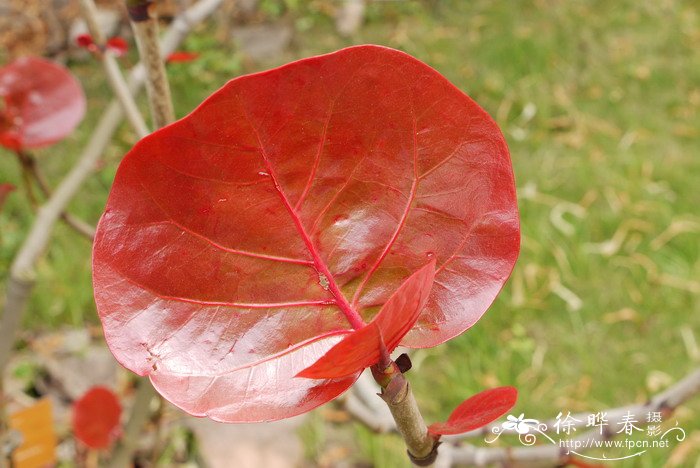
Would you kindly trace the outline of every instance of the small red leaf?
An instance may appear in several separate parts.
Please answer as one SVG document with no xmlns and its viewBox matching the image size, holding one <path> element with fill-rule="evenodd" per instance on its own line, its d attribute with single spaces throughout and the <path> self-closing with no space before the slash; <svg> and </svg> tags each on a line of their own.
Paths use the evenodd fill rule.
<svg viewBox="0 0 700 468">
<path fill-rule="evenodd" d="M 86 33 L 85 34 L 81 34 L 77 36 L 75 40 L 77 45 L 80 47 L 90 49 L 91 46 L 94 46 L 94 41 L 91 35 Z"/>
<path fill-rule="evenodd" d="M 182 63 L 194 61 L 198 58 L 200 54 L 195 52 L 179 51 L 175 51 L 167 56 L 166 63 Z"/>
<path fill-rule="evenodd" d="M 4 183 L 0 184 L 0 210 L 1 210 L 7 197 L 9 193 L 16 189 L 16 188 L 13 184 L 9 183 Z"/>
<path fill-rule="evenodd" d="M 121 37 L 117 36 L 109 39 L 106 43 L 106 47 L 112 51 L 117 57 L 123 56 L 128 50 L 128 44 L 126 40 Z"/>
<path fill-rule="evenodd" d="M 120 427 L 121 406 L 117 397 L 110 389 L 98 386 L 90 389 L 78 400 L 74 403 L 72 420 L 75 437 L 89 447 L 95 449 L 105 449 L 119 436 Z"/>
<path fill-rule="evenodd" d="M 41 147 L 57 142 L 72 132 L 84 116 L 86 104 L 81 86 L 68 70 L 57 64 L 44 59 L 33 57 L 21 57 L 0 69 L 0 95 L 4 100 L 4 109 L 0 110 L 0 144 L 14 150 Z"/>
<path fill-rule="evenodd" d="M 391 353 L 398 345 L 400 341 L 411 329 L 425 306 L 430 293 L 435 272 L 435 259 L 408 278 L 387 301 L 370 324 L 348 335 L 311 366 L 299 373 L 296 377 L 302 377 L 315 379 L 347 377 L 377 363 L 381 356 L 381 342 L 383 341 L 387 352 Z"/>
<path fill-rule="evenodd" d="M 431 424 L 427 430 L 433 435 L 452 435 L 464 433 L 481 427 L 497 419 L 514 406 L 517 400 L 517 390 L 512 387 L 498 387 L 478 393 L 466 400 L 457 407 L 448 418 L 447 422 Z"/>
</svg>

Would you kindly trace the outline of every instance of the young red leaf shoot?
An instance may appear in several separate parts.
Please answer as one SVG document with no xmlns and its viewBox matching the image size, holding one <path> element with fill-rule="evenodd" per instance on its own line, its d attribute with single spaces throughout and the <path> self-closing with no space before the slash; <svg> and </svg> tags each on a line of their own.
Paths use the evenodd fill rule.
<svg viewBox="0 0 700 468">
<path fill-rule="evenodd" d="M 86 104 L 82 88 L 76 79 L 62 66 L 47 60 L 35 57 L 22 57 L 0 68 L 0 95 L 4 100 L 4 106 L 0 107 L 0 145 L 13 150 L 41 147 L 54 143 L 64 138 L 72 132 L 84 116 Z"/>
<path fill-rule="evenodd" d="M 199 57 L 199 53 L 194 52 L 182 51 L 175 51 L 167 56 L 166 61 L 168 63 L 183 63 L 190 62 L 195 60 Z"/>
<path fill-rule="evenodd" d="M 387 344 L 426 347 L 438 345 L 471 327 L 491 304 L 511 272 L 519 250 L 519 224 L 511 163 L 503 136 L 486 112 L 429 66 L 402 52 L 379 46 L 357 46 L 232 80 L 183 119 L 144 138 L 122 159 L 94 243 L 93 276 L 96 302 L 108 345 L 121 364 L 141 375 L 148 375 L 160 394 L 188 412 L 227 422 L 274 420 L 303 413 L 334 398 L 351 386 L 359 373 L 332 379 L 304 379 L 293 377 L 316 362 L 351 331 L 362 329 L 410 275 L 435 259 L 433 287 L 411 331 L 378 323 Z"/>
<path fill-rule="evenodd" d="M 312 365 L 298 373 L 295 377 L 303 377 L 312 379 L 341 378 L 355 374 L 377 362 L 382 341 L 381 330 L 375 321 L 366 326 L 345 336 L 345 338 L 329 350 L 317 361 Z"/>
<path fill-rule="evenodd" d="M 446 422 L 432 424 L 427 428 L 430 433 L 436 435 L 455 435 L 477 429 L 495 420 L 504 414 L 514 406 L 517 400 L 517 390 L 512 387 L 497 387 L 479 393 L 467 399 L 454 410 Z"/>
<path fill-rule="evenodd" d="M 126 54 L 128 50 L 128 45 L 127 41 L 123 38 L 119 36 L 115 36 L 107 40 L 106 47 L 112 51 L 118 58 Z"/>
<path fill-rule="evenodd" d="M 366 326 L 348 335 L 311 366 L 301 372 L 296 376 L 317 379 L 347 377 L 377 363 L 381 355 L 381 341 L 389 354 L 397 347 L 400 341 L 410 330 L 417 320 L 427 301 L 432 287 L 435 270 L 435 260 L 433 260 L 408 278 L 387 301 L 374 319 Z"/>
<path fill-rule="evenodd" d="M 78 400 L 74 403 L 72 424 L 75 437 L 87 446 L 93 449 L 107 449 L 119 435 L 120 429 L 121 406 L 116 395 L 108 388 L 98 386 L 90 389 Z"/>
<path fill-rule="evenodd" d="M 120 57 L 125 55 L 128 50 L 128 44 L 126 40 L 119 36 L 115 36 L 106 41 L 105 47 L 113 52 L 115 56 Z M 76 43 L 78 46 L 86 49 L 92 53 L 95 53 L 99 51 L 98 45 L 94 43 L 93 37 L 89 34 L 81 34 L 76 37 Z"/>
<path fill-rule="evenodd" d="M 93 52 L 98 50 L 93 38 L 90 34 L 84 33 L 85 34 L 80 34 L 75 38 L 76 43 L 79 47 L 84 48 L 92 52 Z"/>
</svg>

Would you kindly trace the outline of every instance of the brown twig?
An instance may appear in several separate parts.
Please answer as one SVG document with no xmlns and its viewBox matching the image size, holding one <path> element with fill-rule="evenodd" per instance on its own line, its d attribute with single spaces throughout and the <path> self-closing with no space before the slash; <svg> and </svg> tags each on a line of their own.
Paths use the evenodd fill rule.
<svg viewBox="0 0 700 468">
<path fill-rule="evenodd" d="M 37 164 L 36 160 L 32 154 L 21 150 L 15 151 L 22 167 L 23 173 L 28 177 L 27 184 L 31 184 L 31 178 L 35 181 L 43 196 L 47 199 L 51 197 L 51 189 L 47 179 Z M 90 240 L 94 239 L 95 228 L 86 222 L 75 216 L 63 210 L 60 216 L 63 221 L 80 234 Z M 32 197 L 30 200 L 35 208 L 36 206 L 36 199 Z"/>
<path fill-rule="evenodd" d="M 372 374 L 376 382 L 382 387 L 379 395 L 386 403 L 396 424 L 396 429 L 403 438 L 407 448 L 407 453 L 412 462 L 418 466 L 428 467 L 433 466 L 436 457 L 439 444 L 439 437 L 434 437 L 428 432 L 427 427 L 421 414 L 408 382 L 394 361 L 391 361 L 386 354 L 380 363 L 371 368 Z"/>
<path fill-rule="evenodd" d="M 150 415 L 150 405 L 156 393 L 153 387 L 147 379 L 142 378 L 137 381 L 136 388 L 136 392 L 127 423 L 124 428 L 123 435 L 119 443 L 113 451 L 108 466 L 111 468 L 121 468 L 126 466 L 130 466 L 130 462 L 137 447 L 140 433 Z"/>
<path fill-rule="evenodd" d="M 158 41 L 158 25 L 156 16 L 150 0 L 126 0 L 127 6 L 139 53 L 146 68 L 148 78 L 146 84 L 153 121 L 156 128 L 160 128 L 174 121 L 174 113 L 170 90 L 165 70 L 164 61 Z"/>
<path fill-rule="evenodd" d="M 36 209 L 38 203 L 37 198 L 34 192 L 32 180 L 32 175 L 30 171 L 22 157 L 20 156 L 20 152 L 16 152 L 21 168 L 23 185 L 26 193 L 26 195 L 32 209 Z"/>
</svg>

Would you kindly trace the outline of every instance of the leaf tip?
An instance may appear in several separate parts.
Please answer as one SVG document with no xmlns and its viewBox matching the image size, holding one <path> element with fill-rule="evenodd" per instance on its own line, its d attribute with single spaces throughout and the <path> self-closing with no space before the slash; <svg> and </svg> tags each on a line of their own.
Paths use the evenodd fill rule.
<svg viewBox="0 0 700 468">
<path fill-rule="evenodd" d="M 428 428 L 428 432 L 434 435 L 456 435 L 478 429 L 494 421 L 510 410 L 516 403 L 518 394 L 517 389 L 511 386 L 505 386 L 485 390 L 465 400 L 452 412 L 447 421 L 431 424 Z"/>
</svg>

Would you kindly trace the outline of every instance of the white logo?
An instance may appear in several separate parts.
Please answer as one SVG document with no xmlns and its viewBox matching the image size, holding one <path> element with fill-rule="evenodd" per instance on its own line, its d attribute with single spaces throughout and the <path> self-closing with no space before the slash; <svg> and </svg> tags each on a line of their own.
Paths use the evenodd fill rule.
<svg viewBox="0 0 700 468">
<path fill-rule="evenodd" d="M 488 444 L 495 442 L 504 433 L 517 434 L 520 442 L 526 446 L 533 446 L 540 436 L 553 444 L 566 449 L 566 453 L 593 460 L 610 461 L 627 459 L 639 456 L 652 448 L 669 448 L 671 438 L 679 442 L 684 440 L 686 436 L 685 430 L 678 426 L 677 420 L 674 426 L 664 430 L 661 426 L 661 412 L 648 412 L 643 419 L 628 411 L 618 422 L 608 422 L 607 413 L 597 413 L 585 416 L 574 417 L 570 412 L 560 412 L 550 426 L 535 419 L 526 419 L 524 413 L 518 416 L 508 415 L 505 422 L 498 426 L 494 426 L 491 431 L 495 437 L 485 439 Z M 633 453 L 615 457 L 609 457 L 604 453 L 598 457 L 585 455 L 580 452 L 588 449 L 608 450 L 612 449 L 633 451 Z M 605 436 L 604 428 L 612 435 L 638 436 L 625 439 L 615 439 Z M 648 424 L 646 430 L 634 424 L 643 421 Z M 579 429 L 588 429 L 579 436 L 568 438 L 563 437 L 574 436 Z M 548 429 L 557 439 L 547 434 Z"/>
</svg>

